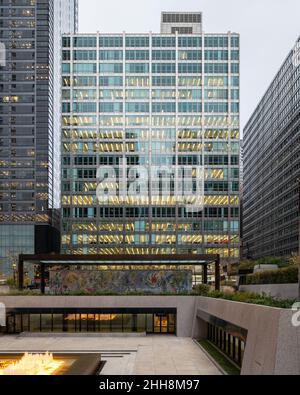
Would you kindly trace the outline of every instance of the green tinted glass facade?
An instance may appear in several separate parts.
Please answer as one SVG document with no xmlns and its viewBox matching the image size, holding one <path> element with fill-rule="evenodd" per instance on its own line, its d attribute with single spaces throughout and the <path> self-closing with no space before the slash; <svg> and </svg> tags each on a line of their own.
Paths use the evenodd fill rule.
<svg viewBox="0 0 300 395">
<path fill-rule="evenodd" d="M 238 260 L 239 253 L 239 36 L 235 34 L 215 35 L 165 35 L 161 34 L 135 35 L 98 35 L 64 37 L 63 59 L 62 122 L 62 250 L 67 253 L 112 254 L 154 254 L 193 253 L 220 254 L 223 259 Z M 117 196 L 106 204 L 99 204 L 96 194 L 98 184 L 97 169 L 110 166 L 115 170 L 116 178 L 120 177 L 120 164 L 125 164 L 129 167 L 139 166 L 152 167 L 177 166 L 204 167 L 204 207 L 202 211 L 191 212 L 177 202 L 174 192 L 169 198 L 161 196 L 150 188 L 151 192 L 145 200 L 132 196 L 124 200 Z M 96 50 L 97 59 L 89 60 Z M 116 188 L 113 180 L 109 188 Z"/>
</svg>

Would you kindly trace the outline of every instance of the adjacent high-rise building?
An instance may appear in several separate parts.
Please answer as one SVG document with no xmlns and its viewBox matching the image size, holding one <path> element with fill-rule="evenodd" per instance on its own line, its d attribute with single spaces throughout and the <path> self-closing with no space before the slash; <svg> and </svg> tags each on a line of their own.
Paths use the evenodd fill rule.
<svg viewBox="0 0 300 395">
<path fill-rule="evenodd" d="M 66 253 L 91 254 L 201 254 L 220 254 L 225 261 L 236 261 L 239 257 L 239 157 L 240 153 L 239 82 L 239 35 L 235 33 L 217 34 L 203 34 L 202 29 L 202 13 L 163 13 L 161 33 L 129 34 L 86 34 L 64 35 L 62 53 L 62 249 Z M 176 173 L 171 174 L 169 197 L 163 194 L 165 174 L 172 168 L 181 170 L 188 167 L 196 175 L 198 168 L 204 169 L 204 206 L 202 210 L 187 207 L 179 197 Z M 98 196 L 107 188 L 108 198 L 101 201 Z M 158 179 L 151 178 L 153 169 L 159 173 Z"/>
<path fill-rule="evenodd" d="M 77 0 L 1 0 L 0 5 L 0 37 L 2 61 L 0 65 L 0 272 L 11 273 L 18 253 L 50 252 L 59 248 L 59 224 L 60 190 L 60 89 L 61 80 L 60 73 L 61 33 L 75 33 L 77 29 Z"/>
<path fill-rule="evenodd" d="M 243 229 L 243 248 L 245 257 L 252 258 L 258 258 L 266 256 L 289 255 L 298 250 L 299 221 L 299 187 L 298 180 L 300 176 L 300 159 L 299 154 L 300 142 L 300 37 L 289 54 L 245 127 L 244 136 Z"/>
</svg>

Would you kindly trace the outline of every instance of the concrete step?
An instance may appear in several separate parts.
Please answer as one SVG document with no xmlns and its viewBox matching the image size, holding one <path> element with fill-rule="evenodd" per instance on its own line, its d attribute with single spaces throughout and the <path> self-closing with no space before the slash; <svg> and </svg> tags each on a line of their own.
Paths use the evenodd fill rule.
<svg viewBox="0 0 300 395">
<path fill-rule="evenodd" d="M 35 333 L 23 332 L 17 337 L 22 338 L 33 338 L 66 337 L 70 337 L 68 338 L 77 337 L 104 338 L 128 338 L 145 337 L 147 336 L 146 332 L 136 333 L 97 333 L 91 332 L 69 333 L 56 333 L 52 332 L 48 333 L 45 332 L 41 333 Z"/>
</svg>

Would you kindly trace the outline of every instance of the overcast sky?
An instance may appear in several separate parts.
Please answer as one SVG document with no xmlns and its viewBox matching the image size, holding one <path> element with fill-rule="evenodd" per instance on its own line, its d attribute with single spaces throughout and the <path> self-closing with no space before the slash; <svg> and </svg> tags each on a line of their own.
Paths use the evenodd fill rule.
<svg viewBox="0 0 300 395">
<path fill-rule="evenodd" d="M 97 32 L 118 33 L 124 31 L 129 33 L 160 32 L 160 11 L 203 11 L 204 33 L 223 33 L 229 31 L 241 33 L 241 125 L 244 126 L 293 45 L 300 34 L 300 0 L 295 0 L 79 0 L 79 30 L 84 33 Z"/>
</svg>

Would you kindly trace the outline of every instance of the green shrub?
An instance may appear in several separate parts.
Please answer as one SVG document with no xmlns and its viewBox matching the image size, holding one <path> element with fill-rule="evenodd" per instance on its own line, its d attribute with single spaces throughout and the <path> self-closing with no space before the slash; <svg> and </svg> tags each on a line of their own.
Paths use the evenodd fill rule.
<svg viewBox="0 0 300 395">
<path fill-rule="evenodd" d="M 240 369 L 236 367 L 233 363 L 231 363 L 229 359 L 213 345 L 208 341 L 206 340 L 201 340 L 197 342 L 204 348 L 220 367 L 229 375 L 240 375 Z"/>
<path fill-rule="evenodd" d="M 10 291 L 9 296 L 42 296 L 40 290 L 26 290 L 20 291 L 16 289 L 14 289 Z"/>
<path fill-rule="evenodd" d="M 262 305 L 271 307 L 284 308 L 288 309 L 292 307 L 295 302 L 294 300 L 280 300 L 273 298 L 269 296 L 252 293 L 246 292 L 226 293 L 219 291 L 211 291 L 207 296 L 211 298 L 221 299 L 238 302 L 244 303 L 248 303 Z"/>
<path fill-rule="evenodd" d="M 210 297 L 219 299 L 220 298 L 224 298 L 224 297 L 226 294 L 220 291 L 214 290 L 210 292 L 208 296 Z"/>
<path fill-rule="evenodd" d="M 289 265 L 288 260 L 282 257 L 265 257 L 261 258 L 256 261 L 256 265 L 278 265 L 279 268 L 285 267 Z"/>
<path fill-rule="evenodd" d="M 17 286 L 15 285 L 17 285 L 15 280 L 12 278 L 8 278 L 7 281 L 7 285 L 13 288 Z"/>
<path fill-rule="evenodd" d="M 247 279 L 246 281 L 247 285 L 270 284 L 290 284 L 298 282 L 298 266 L 291 266 L 276 270 L 270 270 L 247 275 Z"/>
<path fill-rule="evenodd" d="M 210 286 L 209 286 L 205 284 L 199 284 L 194 288 L 193 293 L 194 294 L 200 296 L 207 296 L 210 292 Z"/>
<path fill-rule="evenodd" d="M 276 265 L 280 268 L 283 268 L 288 266 L 291 265 L 291 260 L 283 258 L 284 257 L 265 257 L 257 260 L 245 260 L 241 261 L 237 268 L 240 270 L 247 270 L 254 269 L 255 266 L 260 265 Z"/>
<path fill-rule="evenodd" d="M 244 260 L 243 262 L 242 260 L 238 266 L 238 270 L 247 270 L 254 269 L 254 267 L 256 264 L 256 262 L 254 261 L 248 260 Z"/>
</svg>

